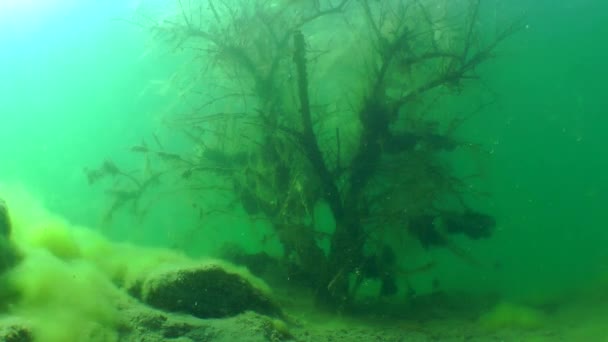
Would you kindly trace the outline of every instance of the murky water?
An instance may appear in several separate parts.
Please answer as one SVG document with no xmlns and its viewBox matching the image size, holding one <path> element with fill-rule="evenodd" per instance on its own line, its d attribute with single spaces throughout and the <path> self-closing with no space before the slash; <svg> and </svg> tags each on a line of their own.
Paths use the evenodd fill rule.
<svg viewBox="0 0 608 342">
<path fill-rule="evenodd" d="M 321 339 L 364 340 L 369 332 L 339 335 L 344 326 L 368 324 L 386 332 L 385 340 L 404 338 L 473 339 L 599 341 L 608 337 L 608 239 L 606 203 L 608 199 L 608 158 L 604 151 L 607 126 L 605 89 L 608 28 L 603 23 L 607 6 L 600 1 L 481 1 L 402 1 L 138 1 L 4 0 L 0 4 L 0 198 L 5 200 L 12 223 L 10 234 L 1 224 L 0 255 L 7 290 L 0 294 L 4 316 L 30 320 L 36 341 L 84 341 L 85 335 L 60 333 L 75 324 L 91 325 L 99 340 L 127 340 L 135 336 L 115 333 L 122 313 L 111 305 L 97 306 L 90 293 L 101 292 L 109 302 L 124 294 L 129 273 L 135 280 L 168 260 L 220 258 L 245 267 L 268 284 L 278 302 L 298 323 L 287 320 L 296 340 L 305 340 L 305 330 Z M 101 250 L 120 243 L 133 244 L 132 249 L 110 249 L 121 255 L 104 258 Z M 136 271 L 119 271 L 134 260 L 142 260 Z M 325 323 L 342 318 L 327 330 Z"/>
</svg>

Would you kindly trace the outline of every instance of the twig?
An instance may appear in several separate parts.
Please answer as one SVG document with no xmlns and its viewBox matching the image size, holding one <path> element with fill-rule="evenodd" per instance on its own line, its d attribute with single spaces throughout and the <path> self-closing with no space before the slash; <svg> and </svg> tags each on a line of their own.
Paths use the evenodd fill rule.
<svg viewBox="0 0 608 342">
<path fill-rule="evenodd" d="M 340 132 L 339 127 L 336 127 L 336 143 L 337 147 L 336 158 L 336 169 L 339 173 L 339 170 L 341 170 L 341 145 Z"/>
</svg>

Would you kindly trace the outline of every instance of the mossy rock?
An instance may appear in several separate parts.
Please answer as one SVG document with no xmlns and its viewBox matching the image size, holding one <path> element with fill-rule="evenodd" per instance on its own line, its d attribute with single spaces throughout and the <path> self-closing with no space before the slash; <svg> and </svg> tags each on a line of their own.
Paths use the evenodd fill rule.
<svg viewBox="0 0 608 342">
<path fill-rule="evenodd" d="M 0 320 L 0 341 L 7 342 L 33 342 L 34 340 L 33 335 L 28 326 L 26 322 L 21 322 L 17 319 L 12 318 L 8 317 L 8 318 L 5 317 Z"/>
<path fill-rule="evenodd" d="M 17 264 L 20 259 L 19 254 L 10 239 L 11 231 L 11 223 L 7 206 L 5 202 L 0 198 L 0 275 L 10 268 Z"/>
<path fill-rule="evenodd" d="M 270 316 L 280 316 L 281 312 L 279 308 L 271 298 L 269 293 L 261 281 L 244 272 L 223 263 L 210 263 L 201 265 L 178 267 L 162 270 L 149 275 L 144 279 L 136 283 L 130 290 L 131 294 L 153 307 L 169 312 L 177 312 L 184 313 L 201 318 L 217 318 L 234 316 L 247 311 L 251 311 Z"/>
<path fill-rule="evenodd" d="M 0 200 L 0 236 L 6 238 L 10 237 L 11 229 L 11 224 L 6 204 L 1 198 Z"/>
</svg>

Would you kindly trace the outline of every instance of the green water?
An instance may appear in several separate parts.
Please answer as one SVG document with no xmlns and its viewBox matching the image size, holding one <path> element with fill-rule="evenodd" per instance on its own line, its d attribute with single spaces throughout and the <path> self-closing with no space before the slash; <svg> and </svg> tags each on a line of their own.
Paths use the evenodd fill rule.
<svg viewBox="0 0 608 342">
<path fill-rule="evenodd" d="M 458 244 L 489 267 L 475 268 L 442 249 L 434 249 L 415 258 L 435 261 L 436 266 L 428 272 L 410 277 L 411 286 L 423 294 L 437 278 L 444 289 L 500 293 L 508 298 L 527 299 L 587 288 L 608 276 L 608 155 L 605 151 L 608 126 L 606 84 L 608 78 L 605 16 L 608 6 L 600 0 L 518 1 L 490 1 L 478 23 L 490 37 L 496 26 L 523 17 L 525 27 L 499 46 L 494 57 L 478 69 L 484 91 L 491 90 L 493 102 L 467 123 L 460 135 L 468 140 L 481 143 L 487 152 L 478 156 L 483 167 L 483 179 L 475 184 L 490 195 L 475 201 L 497 219 L 496 231 L 490 239 L 477 241 L 457 240 Z M 183 52 L 126 20 L 138 8 L 149 8 L 151 15 L 164 16 L 162 1 L 54 1 L 37 3 L 12 1 L 0 5 L 0 183 L 21 184 L 42 199 L 49 209 L 76 223 L 101 231 L 111 239 L 180 249 L 192 256 L 214 255 L 225 242 L 236 242 L 253 252 L 272 231 L 262 223 L 250 221 L 241 208 L 212 219 L 197 227 L 189 205 L 191 198 L 172 197 L 162 202 L 141 222 L 125 214 L 110 224 L 102 220 L 110 202 L 103 186 L 88 186 L 84 168 L 97 166 L 108 157 L 129 169 L 141 168 L 143 164 L 128 149 L 155 135 L 167 146 L 184 147 L 184 137 L 166 127 L 162 119 L 185 107 L 179 74 L 193 68 L 188 51 Z M 463 99 L 454 101 L 454 109 L 478 98 L 465 92 Z M 276 241 L 265 246 L 276 254 Z M 331 225 L 330 217 L 319 220 Z"/>
</svg>

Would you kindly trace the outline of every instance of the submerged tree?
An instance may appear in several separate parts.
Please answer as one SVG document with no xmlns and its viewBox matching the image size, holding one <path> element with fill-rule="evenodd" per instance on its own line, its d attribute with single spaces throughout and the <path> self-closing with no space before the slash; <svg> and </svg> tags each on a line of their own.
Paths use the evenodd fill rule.
<svg viewBox="0 0 608 342">
<path fill-rule="evenodd" d="M 200 193 L 201 206 L 210 205 L 205 197 L 222 191 L 229 201 L 215 205 L 229 209 L 236 204 L 252 218 L 268 221 L 285 252 L 280 262 L 290 277 L 313 289 L 318 301 L 335 306 L 350 302 L 364 278 L 381 279 L 383 294 L 389 295 L 397 291 L 395 280 L 403 272 L 397 264 L 389 236 L 406 235 L 416 238 L 424 247 L 443 246 L 468 261 L 476 262 L 453 243 L 449 235 L 461 233 L 473 239 L 489 237 L 495 224 L 493 217 L 471 208 L 467 201 L 471 194 L 465 178 L 457 176 L 446 155 L 471 144 L 456 137 L 455 132 L 468 115 L 447 116 L 437 104 L 444 98 L 458 96 L 464 87 L 477 79 L 475 68 L 490 59 L 496 46 L 516 30 L 515 24 L 487 39 L 478 29 L 482 1 L 400 0 L 385 1 L 357 0 L 273 1 L 213 0 L 178 2 L 179 15 L 169 20 L 145 22 L 144 26 L 178 49 L 194 56 L 180 111 L 166 119 L 171 132 L 183 132 L 188 139 L 188 150 L 167 151 L 158 140 L 154 148 L 143 143 L 132 150 L 162 164 L 162 168 L 139 180 L 108 161 L 98 170 L 88 171 L 91 183 L 108 174 L 131 184 L 112 191 L 115 200 L 111 212 L 130 202 L 136 209 L 142 197 L 155 190 L 150 185 L 162 182 Z M 326 204 L 335 224 L 319 233 L 315 209 Z M 324 249 L 322 239 L 330 240 Z"/>
</svg>

